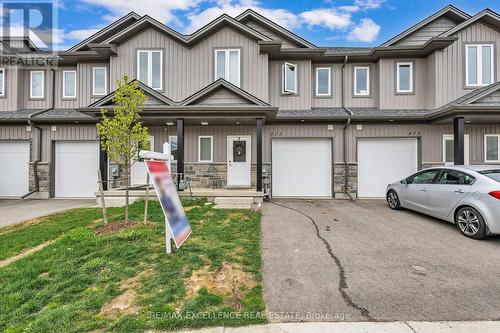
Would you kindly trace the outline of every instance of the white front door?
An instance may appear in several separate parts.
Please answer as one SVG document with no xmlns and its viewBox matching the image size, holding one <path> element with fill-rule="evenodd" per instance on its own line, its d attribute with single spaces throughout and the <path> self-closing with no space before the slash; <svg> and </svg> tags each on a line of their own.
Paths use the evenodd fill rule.
<svg viewBox="0 0 500 333">
<path fill-rule="evenodd" d="M 55 143 L 55 197 L 93 197 L 98 188 L 98 177 L 97 177 L 99 165 L 99 146 L 98 142 L 92 141 L 64 141 Z"/>
<path fill-rule="evenodd" d="M 141 161 L 137 161 L 132 165 L 131 170 L 130 185 L 132 186 L 145 185 L 147 182 L 147 171 L 145 165 L 145 163 Z M 150 148 L 151 151 L 154 151 L 154 136 L 149 136 Z"/>
<path fill-rule="evenodd" d="M 30 143 L 27 141 L 5 141 L 0 143 L 0 197 L 7 197 L 11 196 L 16 197 L 24 195 L 28 192 L 29 182 L 29 169 L 30 147 Z"/>
<path fill-rule="evenodd" d="M 251 186 L 251 136 L 227 136 L 227 187 L 247 187 Z"/>
</svg>

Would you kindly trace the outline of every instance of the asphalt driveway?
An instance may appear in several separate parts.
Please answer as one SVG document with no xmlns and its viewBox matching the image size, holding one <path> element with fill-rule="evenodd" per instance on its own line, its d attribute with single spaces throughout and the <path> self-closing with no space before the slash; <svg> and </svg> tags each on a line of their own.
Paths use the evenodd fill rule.
<svg viewBox="0 0 500 333">
<path fill-rule="evenodd" d="M 384 201 L 372 200 L 354 202 L 337 200 L 277 200 L 263 205 L 262 240 L 264 291 L 267 308 L 273 321 L 343 321 L 375 320 L 384 321 L 500 320 L 500 236 L 483 241 L 473 240 L 463 237 L 454 225 L 408 211 L 391 211 Z"/>
<path fill-rule="evenodd" d="M 30 200 L 8 199 L 0 199 L 0 227 L 2 227 L 19 223 L 35 218 L 58 212 L 76 208 L 88 207 L 96 204 L 94 199 L 37 199 Z"/>
</svg>

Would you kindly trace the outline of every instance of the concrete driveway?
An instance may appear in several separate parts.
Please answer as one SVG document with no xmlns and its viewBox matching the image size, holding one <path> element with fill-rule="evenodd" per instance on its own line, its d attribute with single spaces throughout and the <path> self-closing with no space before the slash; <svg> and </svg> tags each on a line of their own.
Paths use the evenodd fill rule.
<svg viewBox="0 0 500 333">
<path fill-rule="evenodd" d="M 2 227 L 19 223 L 35 218 L 62 211 L 77 208 L 87 207 L 95 205 L 95 199 L 37 199 L 30 200 L 0 199 L 0 227 Z"/>
<path fill-rule="evenodd" d="M 335 200 L 277 200 L 263 205 L 262 240 L 264 291 L 267 308 L 273 321 L 350 321 L 369 320 L 385 321 L 500 320 L 500 236 L 481 241 L 464 238 L 454 225 L 410 211 L 391 211 L 384 201 L 372 200 L 354 202 Z"/>
</svg>

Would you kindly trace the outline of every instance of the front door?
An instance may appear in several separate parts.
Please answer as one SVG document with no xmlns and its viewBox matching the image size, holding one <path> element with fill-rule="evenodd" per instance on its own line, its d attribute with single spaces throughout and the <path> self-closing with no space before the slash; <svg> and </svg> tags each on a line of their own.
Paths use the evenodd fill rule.
<svg viewBox="0 0 500 333">
<path fill-rule="evenodd" d="M 251 136 L 227 136 L 227 187 L 251 187 Z"/>
</svg>

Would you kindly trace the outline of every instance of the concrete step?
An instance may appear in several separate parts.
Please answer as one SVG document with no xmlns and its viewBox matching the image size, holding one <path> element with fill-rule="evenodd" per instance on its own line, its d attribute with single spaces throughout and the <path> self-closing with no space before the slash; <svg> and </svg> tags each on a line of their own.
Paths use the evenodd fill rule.
<svg viewBox="0 0 500 333">
<path fill-rule="evenodd" d="M 212 208 L 217 209 L 250 209 L 253 207 L 250 205 L 216 205 Z"/>
<path fill-rule="evenodd" d="M 233 205 L 240 206 L 250 206 L 252 205 L 254 201 L 252 197 L 216 197 L 214 201 L 215 205 L 229 205 L 229 206 Z"/>
</svg>

